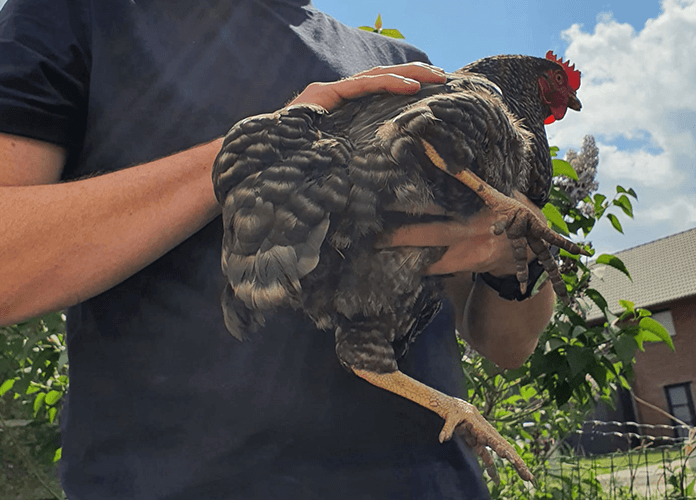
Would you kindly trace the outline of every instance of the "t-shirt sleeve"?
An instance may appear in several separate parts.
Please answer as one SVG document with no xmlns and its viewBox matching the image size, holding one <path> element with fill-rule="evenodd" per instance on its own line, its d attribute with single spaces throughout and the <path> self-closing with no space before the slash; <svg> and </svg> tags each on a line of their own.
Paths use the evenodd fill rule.
<svg viewBox="0 0 696 500">
<path fill-rule="evenodd" d="M 0 11 L 0 132 L 19 135 L 46 141 L 70 148 L 80 141 L 84 133 L 90 64 L 88 12 L 87 2 L 76 0 L 9 0 Z"/>
</svg>

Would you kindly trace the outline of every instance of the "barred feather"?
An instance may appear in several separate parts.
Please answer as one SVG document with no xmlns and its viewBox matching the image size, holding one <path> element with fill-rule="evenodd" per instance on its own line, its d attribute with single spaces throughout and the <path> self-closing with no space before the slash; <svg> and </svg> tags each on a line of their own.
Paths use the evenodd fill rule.
<svg viewBox="0 0 696 500">
<path fill-rule="evenodd" d="M 244 120 L 230 129 L 212 172 L 216 195 L 222 206 L 224 229 L 222 267 L 229 283 L 222 302 L 227 328 L 240 339 L 263 324 L 265 313 L 284 306 L 299 308 L 321 328 L 335 331 L 337 356 L 344 365 L 383 373 L 396 370 L 396 359 L 437 312 L 441 295 L 441 278 L 423 278 L 423 270 L 443 256 L 443 248 L 374 249 L 375 237 L 395 227 L 387 214 L 388 207 L 398 206 L 416 220 L 433 201 L 444 208 L 448 217 L 464 221 L 483 206 L 478 196 L 433 165 L 423 150 L 424 139 L 446 158 L 450 175 L 467 168 L 506 195 L 518 189 L 542 204 L 548 196 L 551 166 L 543 123 L 544 104 L 540 102 L 536 78 L 556 62 L 522 56 L 506 56 L 478 61 L 451 75 L 448 84 L 426 86 L 415 96 L 378 95 L 352 101 L 330 113 L 315 105 L 301 105 Z"/>
</svg>

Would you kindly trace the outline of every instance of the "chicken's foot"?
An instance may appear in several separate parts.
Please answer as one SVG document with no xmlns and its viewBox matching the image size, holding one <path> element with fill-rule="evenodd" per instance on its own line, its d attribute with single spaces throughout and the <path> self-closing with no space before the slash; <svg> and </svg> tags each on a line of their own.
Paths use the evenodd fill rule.
<svg viewBox="0 0 696 500">
<path fill-rule="evenodd" d="M 550 252 L 547 243 L 554 245 L 571 253 L 589 256 L 590 254 L 576 244 L 550 229 L 546 223 L 526 206 L 514 198 L 505 195 L 488 184 L 467 168 L 455 174 L 449 171 L 446 163 L 431 144 L 421 139 L 425 153 L 433 164 L 438 168 L 459 180 L 477 194 L 492 211 L 502 215 L 501 219 L 493 225 L 492 230 L 498 235 L 505 232 L 511 244 L 516 262 L 517 275 L 522 295 L 526 292 L 528 276 L 527 254 L 526 245 L 534 252 L 548 274 L 557 295 L 567 303 L 568 299 L 567 291 L 556 262 Z"/>
<path fill-rule="evenodd" d="M 449 440 L 455 432 L 463 437 L 476 453 L 482 458 L 488 474 L 497 483 L 499 479 L 492 457 L 486 446 L 490 448 L 502 458 L 510 461 L 517 471 L 521 478 L 527 481 L 533 481 L 534 477 L 514 449 L 479 412 L 474 406 L 467 402 L 440 392 L 398 371 L 382 374 L 353 368 L 354 373 L 373 385 L 408 399 L 436 413 L 444 419 L 445 423 L 439 435 L 440 443 Z"/>
</svg>

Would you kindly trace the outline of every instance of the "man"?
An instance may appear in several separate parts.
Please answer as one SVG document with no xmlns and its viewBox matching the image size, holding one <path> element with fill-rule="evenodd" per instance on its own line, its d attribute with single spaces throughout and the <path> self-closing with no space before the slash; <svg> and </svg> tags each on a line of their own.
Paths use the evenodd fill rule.
<svg viewBox="0 0 696 500">
<path fill-rule="evenodd" d="M 293 102 L 313 102 L 331 109 L 348 99 L 374 92 L 416 93 L 421 82 L 443 82 L 441 70 L 406 61 L 428 62 L 424 54 L 401 42 L 347 28 L 314 9 L 307 0 L 212 0 L 197 2 L 142 0 L 9 0 L 0 14 L 0 270 L 0 324 L 10 324 L 52 310 L 67 308 L 71 386 L 61 417 L 63 438 L 62 483 L 70 499 L 487 498 L 474 456 L 460 441 L 437 443 L 441 420 L 426 410 L 373 387 L 341 369 L 334 355 L 332 336 L 318 331 L 296 311 L 279 311 L 249 343 L 242 344 L 225 332 L 219 300 L 224 283 L 219 266 L 222 227 L 210 179 L 211 167 L 227 128 L 243 117 L 276 109 L 304 88 Z M 515 272 L 506 238 L 490 234 L 493 216 L 485 211 L 465 226 L 447 224 L 407 227 L 388 237 L 386 244 L 448 245 L 451 249 L 430 272 L 455 274 L 449 288 L 454 299 L 436 318 L 401 365 L 403 370 L 429 385 L 461 397 L 463 382 L 453 335 L 455 322 L 476 348 L 502 366 L 516 366 L 530 353 L 550 315 L 553 293 L 547 284 L 537 296 L 521 302 L 505 301 L 483 283 L 471 281 L 472 270 L 503 276 Z M 529 318 L 520 329 L 504 318 Z"/>
</svg>

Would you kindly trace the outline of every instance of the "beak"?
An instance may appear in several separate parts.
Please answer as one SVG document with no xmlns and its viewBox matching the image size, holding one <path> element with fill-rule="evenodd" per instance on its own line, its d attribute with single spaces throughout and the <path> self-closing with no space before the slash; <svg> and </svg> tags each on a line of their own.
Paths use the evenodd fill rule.
<svg viewBox="0 0 696 500">
<path fill-rule="evenodd" d="M 574 92 L 568 96 L 568 108 L 572 109 L 576 111 L 580 111 L 582 109 L 582 105 L 581 103 Z"/>
</svg>

